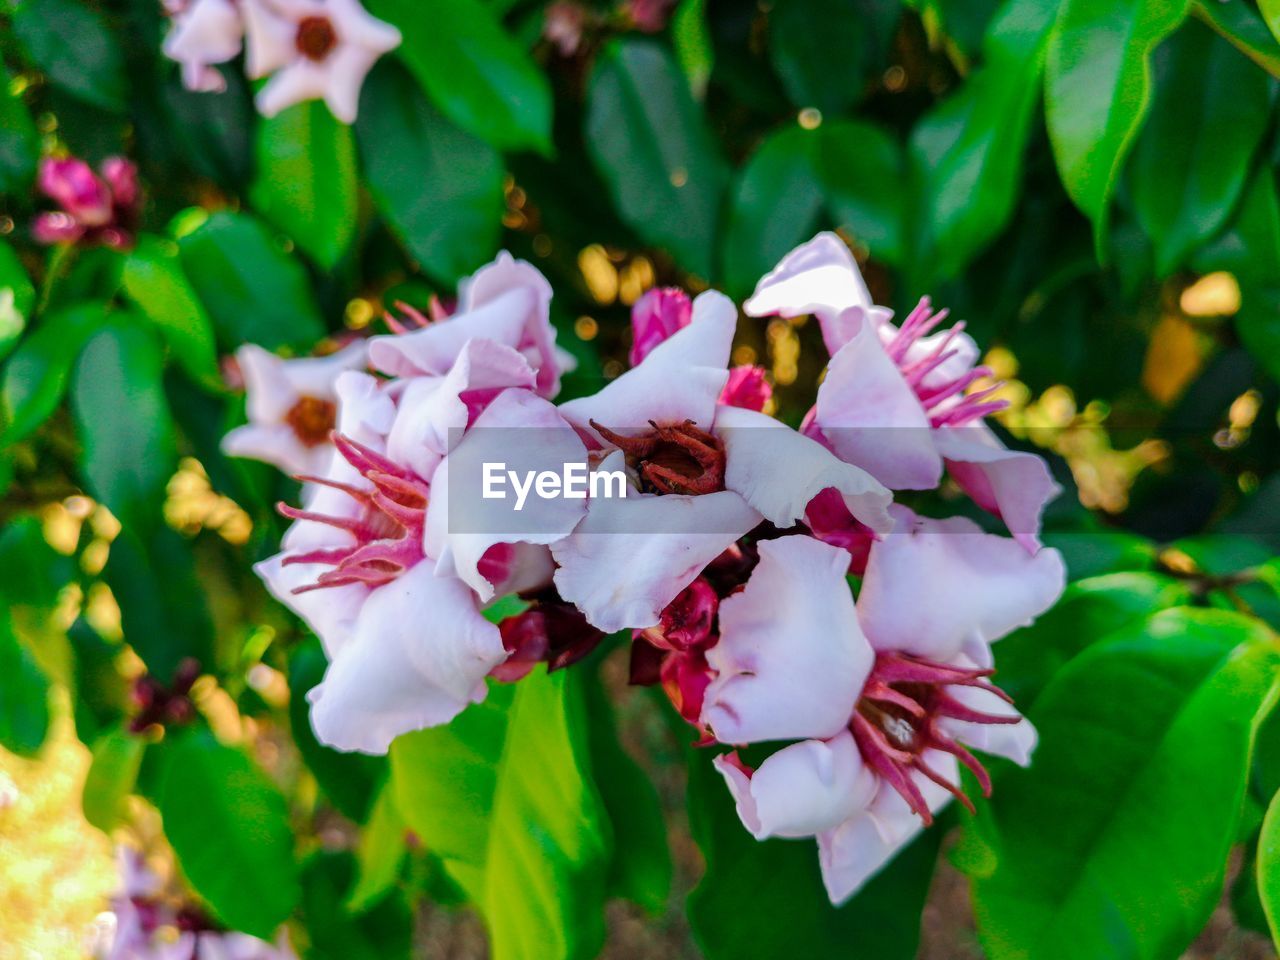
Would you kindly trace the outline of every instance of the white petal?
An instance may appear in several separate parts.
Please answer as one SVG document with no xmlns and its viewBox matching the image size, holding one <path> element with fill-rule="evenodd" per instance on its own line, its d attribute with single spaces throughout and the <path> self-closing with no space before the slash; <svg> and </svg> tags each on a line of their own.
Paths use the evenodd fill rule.
<svg viewBox="0 0 1280 960">
<path fill-rule="evenodd" d="M 559 568 L 554 578 L 562 598 L 577 605 L 592 624 L 605 632 L 654 626 L 661 611 L 723 551 L 760 522 L 761 516 L 736 494 L 728 490 L 701 496 L 644 495 L 629 492 L 626 498 L 597 499 L 590 502 L 587 515 L 574 533 L 551 547 Z"/>
<path fill-rule="evenodd" d="M 561 404 L 561 412 L 569 422 L 598 438 L 588 421 L 592 420 L 612 430 L 646 428 L 650 419 L 660 424 L 680 423 L 687 419 L 707 430 L 712 426 L 720 394 L 729 378 L 727 366 L 737 315 L 732 302 L 716 291 L 706 291 L 694 300 L 691 323 L 651 351 L 638 366 L 620 376 L 595 394 Z"/>
<path fill-rule="evenodd" d="M 311 692 L 312 722 L 319 740 L 338 749 L 384 754 L 393 739 L 400 734 L 448 722 L 474 700 L 486 674 L 506 657 L 498 629 L 480 614 L 473 594 L 459 579 L 435 577 L 431 564 L 424 561 L 387 584 L 372 591 L 361 612 L 352 641 L 339 651 L 320 685 Z"/>
<path fill-rule="evenodd" d="M 326 81 L 323 97 L 334 117 L 345 124 L 353 124 L 357 117 L 360 94 L 365 78 L 380 54 L 350 43 L 341 43 L 325 60 Z"/>
<path fill-rule="evenodd" d="M 713 763 L 725 778 L 734 796 L 742 822 L 756 838 L 812 836 L 833 828 L 864 811 L 877 786 L 877 778 L 864 764 L 850 733 L 846 730 L 830 740 L 805 740 L 786 747 L 769 756 L 749 778 L 737 766 L 719 756 Z"/>
<path fill-rule="evenodd" d="M 519 349 L 527 315 L 537 305 L 537 293 L 527 288 L 514 288 L 472 311 L 457 314 L 408 334 L 373 337 L 369 342 L 370 360 L 377 369 L 392 376 L 441 375 L 447 374 L 468 342 L 474 339 L 488 339 L 515 349 Z"/>
<path fill-rule="evenodd" d="M 383 449 L 384 441 L 394 424 L 397 407 L 385 382 L 366 373 L 349 370 L 339 374 L 335 380 L 333 388 L 338 403 L 337 430 L 345 436 L 367 446 Z"/>
<path fill-rule="evenodd" d="M 853 516 L 876 532 L 888 532 L 894 525 L 887 511 L 893 494 L 867 472 L 839 459 L 822 445 L 765 414 L 737 407 L 723 407 L 718 411 L 715 432 L 724 445 L 726 457 L 725 487 L 739 493 L 772 524 L 784 529 L 801 520 L 810 501 L 826 488 L 837 488 Z"/>
<path fill-rule="evenodd" d="M 931 425 L 919 400 L 887 353 L 876 331 L 866 323 L 834 356 L 818 390 L 815 421 L 833 450 L 840 458 L 863 468 L 891 489 L 933 489 L 941 479 L 942 461 L 934 446 Z"/>
<path fill-rule="evenodd" d="M 717 674 L 706 691 L 701 720 L 721 742 L 739 744 L 771 740 L 833 737 L 847 727 L 875 657 L 860 629 L 846 576 L 848 553 L 807 536 L 789 536 L 759 543 L 760 560 L 744 589 L 722 601 L 719 610 L 720 641 L 707 652 L 708 663 Z"/>
<path fill-rule="evenodd" d="M 308 448 L 300 442 L 292 429 L 286 426 L 249 424 L 233 429 L 224 436 L 221 443 L 222 452 L 230 456 L 259 460 L 273 465 L 290 476 L 313 473 L 317 459 L 313 454 L 319 450 L 322 466 L 326 450 L 332 450 L 329 446 Z"/>
<path fill-rule="evenodd" d="M 586 500 L 561 496 L 541 497 L 534 486 L 518 509 L 513 493 L 500 500 L 483 497 L 485 464 L 500 464 L 504 474 L 509 471 L 526 478 L 546 471 L 562 476 L 567 463 L 586 464 L 586 449 L 577 434 L 559 415 L 552 403 L 527 390 L 507 390 L 493 400 L 434 474 L 428 511 L 427 552 L 445 563 L 486 602 L 494 595 L 494 586 L 480 573 L 481 562 L 492 547 L 502 544 L 529 543 L 546 545 L 560 540 L 572 532 L 586 512 Z"/>
<path fill-rule="evenodd" d="M 864 633 L 877 650 L 906 652 L 948 663 L 964 649 L 966 642 L 975 639 L 990 643 L 1039 616 L 1057 600 L 1065 586 L 1065 565 L 1056 550 L 1045 549 L 1032 556 L 1010 538 L 984 533 L 968 518 L 935 520 L 917 517 L 902 506 L 890 508 L 898 524 L 894 531 L 872 546 L 857 606 Z"/>
<path fill-rule="evenodd" d="M 293 594 L 295 588 L 314 583 L 319 574 L 333 568 L 327 566 L 294 564 L 284 566 L 283 561 L 293 550 L 287 550 L 255 565 L 254 569 L 274 597 L 289 608 L 305 622 L 321 641 L 327 655 L 331 658 L 345 646 L 352 636 L 357 618 L 369 593 L 368 588 L 358 584 L 350 584 Z"/>
<path fill-rule="evenodd" d="M 1044 458 L 1032 453 L 1007 450 L 985 425 L 976 424 L 971 426 L 939 429 L 934 433 L 935 443 L 952 477 L 979 506 L 1001 518 L 1017 541 L 1033 554 L 1040 546 L 1041 517 L 1046 504 L 1062 491 L 1053 479 Z"/>
<path fill-rule="evenodd" d="M 945 732 L 962 743 L 990 755 L 1004 757 L 1022 766 L 1028 766 L 1038 739 L 1037 731 L 1024 716 L 1017 724 L 984 724 L 945 718 L 939 721 Z M 1016 708 L 994 694 L 980 688 L 953 686 L 947 689 L 949 694 L 970 709 L 991 715 L 1005 717 L 1021 716 Z M 962 660 L 961 665 L 972 666 L 967 660 Z"/>
<path fill-rule="evenodd" d="M 513 344 L 526 353 L 538 376 L 538 392 L 545 397 L 551 398 L 558 392 L 560 371 L 568 369 L 556 346 L 556 332 L 550 321 L 551 286 L 542 273 L 526 261 L 513 258 L 507 251 L 501 251 L 493 261 L 459 283 L 459 312 L 473 311 L 499 299 L 510 290 L 522 290 L 531 295 L 523 319 L 519 343 Z"/>
<path fill-rule="evenodd" d="M 324 98 L 327 88 L 327 74 L 320 66 L 308 60 L 298 59 L 283 67 L 272 76 L 256 95 L 255 103 L 259 112 L 266 117 L 273 117 L 294 104 Z"/>
<path fill-rule="evenodd" d="M 325 10 L 335 25 L 343 42 L 358 46 L 377 55 L 388 52 L 401 43 L 401 32 L 390 24 L 373 17 L 355 0 L 327 0 Z"/>
<path fill-rule="evenodd" d="M 297 401 L 300 396 L 286 373 L 285 360 L 254 344 L 245 344 L 236 351 L 236 358 L 245 384 L 247 413 L 251 422 L 279 423 Z"/>
<path fill-rule="evenodd" d="M 250 79 L 259 79 L 283 67 L 298 58 L 299 54 L 296 47 L 296 24 L 275 12 L 265 0 L 240 0 L 244 19 L 245 39 L 245 61 L 246 73 Z"/>
</svg>

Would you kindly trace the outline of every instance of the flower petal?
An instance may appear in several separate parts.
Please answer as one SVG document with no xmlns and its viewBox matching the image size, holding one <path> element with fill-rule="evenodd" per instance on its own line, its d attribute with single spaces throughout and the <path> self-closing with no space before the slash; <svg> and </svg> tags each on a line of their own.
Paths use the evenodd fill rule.
<svg viewBox="0 0 1280 960">
<path fill-rule="evenodd" d="M 339 650 L 321 684 L 310 693 L 313 726 L 320 741 L 341 750 L 384 754 L 393 739 L 400 734 L 448 722 L 471 702 L 484 698 L 484 676 L 507 656 L 497 627 L 482 616 L 471 591 L 459 579 L 435 577 L 431 563 L 419 563 L 396 579 L 372 591 L 364 605 L 350 643 Z"/>
<path fill-rule="evenodd" d="M 744 824 L 755 838 L 812 836 L 835 827 L 861 813 L 876 791 L 877 780 L 873 772 L 865 766 L 850 732 L 844 731 L 829 740 L 807 740 L 792 744 L 772 754 L 748 777 L 739 766 L 721 756 L 712 761 L 726 780 Z"/>
<path fill-rule="evenodd" d="M 657 625 L 661 611 L 720 553 L 760 522 L 760 515 L 735 493 L 724 491 L 700 496 L 646 495 L 630 490 L 625 498 L 598 498 L 589 504 L 587 516 L 572 534 L 551 547 L 559 567 L 554 578 L 562 598 L 578 606 L 591 624 L 606 632 Z M 601 467 L 608 470 L 609 459 Z"/>
<path fill-rule="evenodd" d="M 491 263 L 481 268 L 459 284 L 459 311 L 472 311 L 501 298 L 510 290 L 522 290 L 531 295 L 529 306 L 524 313 L 519 341 L 512 345 L 524 353 L 538 375 L 537 388 L 541 396 L 552 398 L 559 390 L 559 373 L 566 367 L 556 348 L 556 332 L 550 321 L 549 305 L 552 297 L 552 288 L 542 273 L 526 261 L 513 258 L 507 251 L 501 251 Z"/>
<path fill-rule="evenodd" d="M 866 323 L 833 357 L 817 395 L 815 423 L 839 458 L 863 468 L 891 489 L 933 489 L 941 479 L 942 461 L 934 446 L 929 419 L 913 391 L 887 353 L 875 329 Z"/>
<path fill-rule="evenodd" d="M 1045 548 L 1032 557 L 1012 539 L 985 533 L 966 517 L 937 520 L 918 517 L 904 507 L 896 505 L 890 509 L 897 523 L 894 531 L 872 546 L 857 606 L 863 631 L 876 650 L 903 652 L 948 662 L 964 650 L 967 641 L 993 642 L 1015 628 L 1029 623 L 1056 602 L 1065 585 L 1065 567 L 1058 551 Z"/>
<path fill-rule="evenodd" d="M 615 431 L 646 426 L 650 420 L 665 424 L 691 420 L 706 429 L 713 424 L 718 399 L 728 380 L 727 364 L 737 316 L 733 303 L 716 291 L 707 291 L 695 298 L 691 323 L 652 349 L 642 362 L 595 394 L 566 402 L 559 408 L 567 420 L 581 430 L 599 438 L 588 422 L 592 420 Z"/>
<path fill-rule="evenodd" d="M 1036 454 L 1006 449 L 985 424 L 975 424 L 971 426 L 939 429 L 934 434 L 935 443 L 946 464 L 948 472 L 957 483 L 979 506 L 1003 520 L 1016 541 L 1032 554 L 1039 549 L 1041 520 L 1045 505 L 1062 491 L 1053 478 L 1044 459 Z"/>
<path fill-rule="evenodd" d="M 852 515 L 878 533 L 893 529 L 893 521 L 886 510 L 892 501 L 892 493 L 862 469 L 840 460 L 818 442 L 761 413 L 735 407 L 725 407 L 718 411 L 715 432 L 724 445 L 726 457 L 725 486 L 737 492 L 769 521 L 784 530 L 802 519 L 810 501 L 826 488 L 839 490 Z"/>
<path fill-rule="evenodd" d="M 845 578 L 849 556 L 843 551 L 807 536 L 795 535 L 759 543 L 760 560 L 744 589 L 722 601 L 719 610 L 720 641 L 707 652 L 708 665 L 717 673 L 707 690 L 701 720 L 721 742 L 739 744 L 782 739 L 831 738 L 846 728 L 875 657 L 859 627 L 851 593 Z"/>
</svg>

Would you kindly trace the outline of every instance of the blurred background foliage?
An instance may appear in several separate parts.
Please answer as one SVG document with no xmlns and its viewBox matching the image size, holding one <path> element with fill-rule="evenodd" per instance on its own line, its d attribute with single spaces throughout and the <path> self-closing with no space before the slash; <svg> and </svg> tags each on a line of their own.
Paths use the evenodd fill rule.
<svg viewBox="0 0 1280 960">
<path fill-rule="evenodd" d="M 354 127 L 307 103 L 264 121 L 233 64 L 224 95 L 188 93 L 159 51 L 166 21 L 156 0 L 6 0 L 0 4 L 0 486 L 5 490 L 0 561 L 0 958 L 80 956 L 113 883 L 105 834 L 128 837 L 171 865 L 217 921 L 267 938 L 286 920 L 303 954 L 320 958 L 491 955 L 495 957 L 783 956 L 1066 958 L 1266 955 L 1267 915 L 1280 900 L 1280 826 L 1262 818 L 1280 783 L 1280 722 L 1266 719 L 1275 700 L 1280 618 L 1280 214 L 1276 117 L 1280 6 L 1267 0 L 631 0 L 620 5 L 572 0 L 367 0 L 405 39 L 369 76 Z M 249 565 L 273 551 L 283 527 L 271 506 L 297 489 L 263 465 L 224 458 L 217 443 L 244 405 L 228 354 L 245 341 L 299 356 L 378 329 L 383 305 L 451 296 L 455 281 L 507 247 L 548 274 L 561 341 L 580 360 L 565 395 L 588 393 L 624 369 L 629 305 L 652 284 L 713 285 L 741 299 L 784 252 L 822 227 L 837 228 L 859 255 L 877 301 L 905 310 L 926 293 L 969 325 L 1012 404 L 999 420 L 1012 441 L 1044 452 L 1067 491 L 1049 511 L 1047 540 L 1067 555 L 1073 582 L 1060 608 L 998 649 L 1000 678 L 1041 730 L 1043 745 L 1031 771 L 1000 771 L 995 801 L 926 834 L 845 909 L 828 908 L 808 846 L 749 838 L 689 734 L 643 692 L 627 689 L 616 643 L 579 670 L 501 688 L 448 728 L 402 738 L 388 760 L 336 755 L 313 741 L 303 698 L 325 666 L 317 642 L 266 597 Z M 147 204 L 133 250 L 39 248 L 30 239 L 38 158 L 67 151 L 95 163 L 121 153 L 139 163 Z M 778 416 L 797 423 L 825 360 L 815 323 L 745 323 L 733 360 L 769 368 Z M 134 730 L 146 681 L 194 706 L 190 723 Z M 937 509 L 964 509 L 944 488 Z"/>
</svg>

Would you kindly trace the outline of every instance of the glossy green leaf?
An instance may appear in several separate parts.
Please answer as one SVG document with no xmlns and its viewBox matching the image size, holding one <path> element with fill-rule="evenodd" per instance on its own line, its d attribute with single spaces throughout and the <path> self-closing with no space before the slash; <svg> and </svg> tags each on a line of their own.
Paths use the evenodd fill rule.
<svg viewBox="0 0 1280 960">
<path fill-rule="evenodd" d="M 1245 187 L 1256 149 L 1268 124 L 1270 95 L 1266 74 L 1205 27 L 1193 22 L 1186 25 L 1157 50 L 1152 59 L 1157 91 L 1130 166 L 1134 206 L 1138 220 L 1155 247 L 1157 274 L 1166 276 L 1183 263 L 1195 247 L 1210 239 L 1226 221 Z"/>
<path fill-rule="evenodd" d="M 89 104 L 114 111 L 122 110 L 125 102 L 126 88 L 122 48 L 99 13 L 79 0 L 22 0 L 13 11 L 13 30 L 33 63 L 58 86 Z"/>
<path fill-rule="evenodd" d="M 853 238 L 856 243 L 866 246 L 878 261 L 895 265 L 902 262 L 907 231 L 904 221 L 908 198 L 904 156 L 901 146 L 880 128 L 857 121 L 836 120 L 824 123 L 819 130 L 815 166 L 824 193 L 827 210 L 834 224 Z"/>
<path fill-rule="evenodd" d="M 867 29 L 864 18 L 854 15 L 848 0 L 790 0 L 772 7 L 770 14 L 768 50 L 772 63 L 793 103 L 800 108 L 812 107 L 833 115 L 851 105 L 861 95 L 865 63 L 863 30 Z"/>
<path fill-rule="evenodd" d="M 371 0 L 367 8 L 376 16 L 395 24 L 403 34 L 403 43 L 395 53 L 407 65 L 441 112 L 458 126 L 499 149 L 532 149 L 548 154 L 551 149 L 551 92 L 548 80 L 484 4 L 476 0 Z"/>
<path fill-rule="evenodd" d="M 1065 0 L 1050 38 L 1046 66 L 1046 121 L 1058 168 L 1072 201 L 1094 222 L 1095 244 L 1102 254 L 1111 200 L 1124 161 L 1139 132 L 1151 98 L 1149 54 L 1185 19 L 1190 0 Z"/>
<path fill-rule="evenodd" d="M 43 744 L 49 727 L 49 680 L 14 632 L 10 610 L 0 610 L 0 747 L 22 756 L 34 755 Z"/>
<path fill-rule="evenodd" d="M 113 541 L 104 575 L 120 610 L 124 639 L 162 683 L 167 682 L 183 659 L 191 657 L 208 666 L 212 658 L 213 629 L 200 581 L 197 577 L 190 542 L 162 524 L 149 531 L 136 531 L 127 527 Z"/>
<path fill-rule="evenodd" d="M 1274 37 L 1280 41 L 1280 0 L 1258 0 L 1258 7 L 1264 21 Z"/>
<path fill-rule="evenodd" d="M 721 273 L 726 291 L 735 298 L 748 296 L 760 277 L 791 249 L 812 235 L 823 204 L 823 191 L 816 169 L 816 156 L 822 131 L 807 131 L 796 125 L 789 125 L 773 133 L 763 141 L 741 170 L 734 189 L 724 233 Z"/>
<path fill-rule="evenodd" d="M 133 791 L 146 748 L 145 740 L 121 727 L 115 727 L 102 735 L 93 746 L 92 759 L 83 788 L 82 803 L 85 819 L 92 825 L 109 834 L 126 817 L 128 797 Z"/>
<path fill-rule="evenodd" d="M 910 151 L 919 214 L 911 222 L 916 273 L 922 283 L 953 275 L 1001 231 L 1011 216 L 1019 188 L 1025 151 L 1056 6 L 1035 0 L 1009 0 L 993 21 L 983 45 L 983 61 L 956 93 L 929 112 L 912 133 Z"/>
<path fill-rule="evenodd" d="M 319 852 L 308 859 L 302 874 L 302 910 L 311 942 L 309 957 L 315 960 L 409 960 L 413 934 L 413 915 L 401 896 L 385 898 L 374 908 L 364 913 L 352 910 L 345 904 L 357 872 L 351 854 Z"/>
<path fill-rule="evenodd" d="M 350 245 L 356 228 L 358 194 L 354 140 L 349 127 L 336 120 L 321 101 L 309 101 L 290 107 L 274 117 L 261 119 L 256 128 L 256 176 L 249 188 L 249 199 L 260 214 L 294 241 L 323 268 L 332 269 Z"/>
<path fill-rule="evenodd" d="M 6 357 L 16 345 L 26 327 L 29 316 L 35 302 L 35 293 L 33 285 L 12 247 L 6 242 L 0 241 L 0 359 Z"/>
<path fill-rule="evenodd" d="M 368 816 L 378 784 L 386 777 L 386 758 L 353 753 L 341 753 L 319 743 L 312 729 L 307 695 L 322 679 L 328 663 L 318 641 L 312 640 L 296 650 L 291 658 L 289 676 L 290 695 L 289 710 L 293 739 L 304 761 L 336 808 L 344 815 L 358 823 L 363 823 Z"/>
<path fill-rule="evenodd" d="M 706 0 L 680 0 L 672 18 L 672 38 L 677 60 L 687 79 L 694 98 L 699 101 L 703 100 L 714 63 L 714 49 L 706 19 Z"/>
<path fill-rule="evenodd" d="M 1256 866 L 1257 890 L 1274 941 L 1280 944 L 1280 793 L 1276 793 L 1268 807 L 1258 841 Z"/>
<path fill-rule="evenodd" d="M 1185 608 L 1163 612 L 1077 657 L 1056 676 L 1029 713 L 1041 736 L 1032 767 L 1002 776 L 992 805 L 998 863 L 989 876 L 975 877 L 973 889 L 980 936 L 991 959 L 1069 960 L 1101 957 L 1149 960 L 1179 955 L 1198 933 L 1221 896 L 1228 854 L 1236 840 L 1253 739 L 1259 718 L 1273 705 L 1280 658 L 1265 627 L 1236 613 Z"/>
<path fill-rule="evenodd" d="M 403 736 L 392 744 L 392 780 L 400 813 L 486 918 L 494 960 L 595 957 L 603 941 L 604 876 L 606 847 L 601 802 L 591 780 L 581 692 L 573 670 L 551 675 L 538 670 L 513 687 L 494 684 L 486 701 L 467 710 L 449 726 Z"/>
<path fill-rule="evenodd" d="M 407 850 L 405 836 L 407 828 L 396 804 L 394 789 L 389 784 L 380 790 L 361 835 L 357 852 L 358 866 L 357 879 L 348 897 L 348 908 L 359 913 L 377 903 L 395 887 Z"/>
<path fill-rule="evenodd" d="M 163 355 L 156 337 L 138 322 L 115 320 L 93 336 L 83 350 L 77 364 L 72 400 L 81 445 L 80 468 L 89 491 L 126 524 L 157 524 L 166 486 L 178 466 L 174 428 L 163 386 Z"/>
<path fill-rule="evenodd" d="M 0 195 L 23 193 L 28 187 L 34 178 L 40 153 L 40 138 L 30 112 L 20 94 L 11 92 L 9 72 L 0 64 Z"/>
<path fill-rule="evenodd" d="M 1193 0 L 1192 10 L 1195 15 L 1260 67 L 1273 76 L 1280 77 L 1280 43 L 1270 31 L 1257 10 L 1246 4 L 1224 3 L 1219 0 Z"/>
<path fill-rule="evenodd" d="M 85 303 L 44 316 L 35 331 L 21 343 L 4 368 L 3 383 L 0 387 L 5 425 L 0 447 L 16 442 L 31 434 L 55 411 L 65 392 L 72 368 L 83 346 L 95 330 L 103 325 L 106 315 L 103 304 Z"/>
<path fill-rule="evenodd" d="M 356 128 L 364 172 L 377 207 L 413 258 L 430 274 L 443 283 L 451 283 L 489 260 L 499 246 L 503 208 L 503 167 L 500 156 L 486 143 L 459 129 L 428 104 L 406 73 L 392 64 L 379 66 L 366 81 L 364 101 Z"/>
<path fill-rule="evenodd" d="M 159 805 L 166 833 L 183 874 L 220 920 L 230 927 L 270 941 L 298 903 L 301 896 L 285 799 L 251 758 L 241 750 L 220 744 L 206 733 L 195 733 L 164 742 L 164 780 Z"/>
<path fill-rule="evenodd" d="M 219 369 L 213 324 L 187 279 L 182 267 L 176 244 L 158 237 L 143 235 L 127 258 L 122 277 L 125 293 L 168 344 L 175 357 L 192 379 L 209 389 L 222 389 L 222 380 Z"/>
<path fill-rule="evenodd" d="M 692 749 L 686 753 L 689 766 L 689 809 L 691 829 L 707 863 L 706 873 L 688 900 L 689 921 L 707 960 L 734 960 L 745 957 L 864 957 L 876 960 L 913 960 L 920 940 L 920 918 L 934 869 L 941 830 L 927 831 L 901 852 L 847 904 L 838 909 L 831 907 L 820 877 L 817 844 L 812 839 L 756 841 L 742 825 L 721 775 L 711 766 L 712 752 Z"/>
<path fill-rule="evenodd" d="M 589 85 L 585 136 L 595 164 L 606 180 L 620 216 L 647 242 L 668 248 L 683 268 L 704 277 L 710 277 L 725 177 L 724 165 L 707 131 L 703 117 L 676 65 L 663 47 L 649 41 L 628 40 L 611 43 L 601 53 Z"/>
<path fill-rule="evenodd" d="M 204 223 L 179 240 L 182 266 L 198 298 L 213 319 L 219 340 L 231 348 L 247 341 L 272 349 L 282 346 L 309 347 L 322 337 L 325 329 L 300 260 L 285 252 L 262 223 L 246 213 L 222 211 L 211 214 Z"/>
</svg>

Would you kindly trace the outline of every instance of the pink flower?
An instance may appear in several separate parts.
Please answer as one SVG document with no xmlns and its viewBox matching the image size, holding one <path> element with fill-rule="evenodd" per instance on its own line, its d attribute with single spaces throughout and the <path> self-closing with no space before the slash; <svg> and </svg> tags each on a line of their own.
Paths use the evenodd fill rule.
<svg viewBox="0 0 1280 960">
<path fill-rule="evenodd" d="M 1043 550 L 1033 556 L 1008 539 L 986 534 L 968 519 L 928 520 L 894 506 L 895 530 L 872 545 L 856 605 L 843 582 L 847 556 L 837 548 L 800 535 L 760 543 L 760 561 L 743 590 L 720 602 L 718 642 L 705 655 L 714 675 L 706 693 L 701 721 L 719 741 L 736 744 L 795 739 L 752 771 L 733 755 L 716 760 L 736 800 L 742 821 L 755 836 L 817 836 L 824 879 L 833 903 L 843 902 L 910 840 L 953 795 L 968 803 L 957 787 L 959 764 L 969 768 L 987 791 L 991 782 L 969 748 L 1027 763 L 1036 733 L 988 678 L 992 671 L 991 643 L 1050 608 L 1064 588 L 1065 570 L 1057 551 Z"/>
<path fill-rule="evenodd" d="M 627 12 L 636 29 L 646 33 L 658 33 L 665 28 L 671 10 L 674 5 L 674 0 L 627 0 Z"/>
<path fill-rule="evenodd" d="M 38 189 L 60 206 L 61 210 L 39 214 L 33 224 L 33 235 L 37 242 L 48 245 L 59 243 L 79 243 L 125 249 L 132 246 L 140 211 L 140 199 L 135 166 L 123 157 L 110 157 L 103 161 L 98 175 L 84 161 L 73 157 L 63 158 L 45 157 L 41 164 L 37 182 Z"/>
<path fill-rule="evenodd" d="M 233 59 L 241 50 L 244 26 L 236 0 L 173 0 L 168 4 L 172 25 L 162 47 L 164 54 L 181 65 L 181 75 L 184 86 L 192 91 L 221 92 L 226 88 L 225 78 L 212 66 Z"/>
<path fill-rule="evenodd" d="M 995 388 L 971 389 L 992 372 L 976 364 L 979 349 L 958 324 L 936 333 L 947 312 L 933 312 L 926 297 L 897 328 L 890 321 L 891 312 L 874 305 L 850 252 L 834 234 L 824 233 L 788 254 L 759 284 L 745 307 L 747 314 L 795 316 L 811 313 L 818 318 L 832 360 L 804 429 L 848 462 L 861 466 L 892 489 L 930 489 L 938 485 L 944 467 L 977 504 L 1003 519 L 1015 538 L 1030 552 L 1038 548 L 1041 517 L 1045 504 L 1060 491 L 1041 457 L 1005 449 L 982 420 L 1005 405 L 990 398 Z"/>
<path fill-rule="evenodd" d="M 653 288 L 644 293 L 633 306 L 631 314 L 633 341 L 629 354 L 630 366 L 637 366 L 653 349 L 680 330 L 688 326 L 692 318 L 692 306 L 688 295 L 680 288 Z"/>
<path fill-rule="evenodd" d="M 344 371 L 365 368 L 367 351 L 365 342 L 356 342 L 329 356 L 286 360 L 253 344 L 243 345 L 235 354 L 246 386 L 248 423 L 229 432 L 223 440 L 222 449 L 229 455 L 255 459 L 273 464 L 286 473 L 297 476 L 322 474 L 328 469 L 334 450 L 330 437 L 337 423 L 337 378 Z"/>
<path fill-rule="evenodd" d="M 348 125 L 356 120 L 360 93 L 366 75 L 380 57 L 401 44 L 401 34 L 396 27 L 372 17 L 356 0 L 244 0 L 248 36 L 247 69 L 252 80 L 271 75 L 255 98 L 259 111 L 268 118 L 296 103 L 322 98 L 336 118 Z"/>
<path fill-rule="evenodd" d="M 853 513 L 874 529 L 888 529 L 889 492 L 862 470 L 840 461 L 822 446 L 761 413 L 718 403 L 729 377 L 726 365 L 738 311 L 723 295 L 707 291 L 694 302 L 690 324 L 655 347 L 641 363 L 594 395 L 564 403 L 559 412 L 598 449 L 599 469 L 627 470 L 633 489 L 623 498 L 591 500 L 585 520 L 569 537 L 551 546 L 559 567 L 554 578 L 562 597 L 577 604 L 591 623 L 606 631 L 656 626 L 662 610 L 717 556 L 764 520 L 784 529 L 801 519 L 810 500 L 825 488 L 837 488 Z"/>
</svg>

